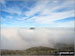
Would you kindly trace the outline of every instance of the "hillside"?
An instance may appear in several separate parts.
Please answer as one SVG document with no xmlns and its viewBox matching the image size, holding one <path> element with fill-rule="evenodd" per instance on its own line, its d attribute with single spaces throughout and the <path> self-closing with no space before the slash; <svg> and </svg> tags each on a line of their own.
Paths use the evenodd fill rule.
<svg viewBox="0 0 75 56">
<path fill-rule="evenodd" d="M 54 51 L 55 49 L 47 47 L 33 47 L 31 48 L 30 48 L 26 50 L 14 50 L 16 51 L 12 50 L 2 50 L 1 53 L 3 55 L 9 54 L 10 55 L 14 55 L 15 53 L 15 55 L 19 54 L 23 55 L 21 54 L 26 55 L 45 55 L 54 54 Z"/>
<path fill-rule="evenodd" d="M 25 53 L 27 54 L 34 55 L 41 55 L 39 54 L 44 55 L 54 54 L 55 53 L 55 49 L 47 47 L 43 47 L 39 46 L 41 47 L 34 47 L 27 49 Z"/>
<path fill-rule="evenodd" d="M 62 47 L 58 49 L 50 48 L 51 47 L 46 47 L 38 46 L 40 47 L 35 47 L 29 48 L 25 50 L 2 50 L 0 54 L 5 55 L 47 55 L 56 54 L 57 52 L 64 51 L 70 51 L 74 52 L 74 47 L 73 46 L 71 47 L 67 46 L 69 47 Z"/>
</svg>

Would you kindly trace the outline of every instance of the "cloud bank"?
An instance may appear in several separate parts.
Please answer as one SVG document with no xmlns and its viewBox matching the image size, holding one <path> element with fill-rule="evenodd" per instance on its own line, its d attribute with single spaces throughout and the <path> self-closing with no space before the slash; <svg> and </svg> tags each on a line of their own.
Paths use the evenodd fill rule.
<svg viewBox="0 0 75 56">
<path fill-rule="evenodd" d="M 23 50 L 31 47 L 40 46 L 55 47 L 53 46 L 57 43 L 60 43 L 73 44 L 74 40 L 74 29 L 57 29 L 43 28 L 37 28 L 33 30 L 26 28 L 2 28 L 1 31 L 1 41 L 0 39 L 1 44 L 0 49 L 11 49 L 15 50 L 15 49 L 19 50 Z"/>
</svg>

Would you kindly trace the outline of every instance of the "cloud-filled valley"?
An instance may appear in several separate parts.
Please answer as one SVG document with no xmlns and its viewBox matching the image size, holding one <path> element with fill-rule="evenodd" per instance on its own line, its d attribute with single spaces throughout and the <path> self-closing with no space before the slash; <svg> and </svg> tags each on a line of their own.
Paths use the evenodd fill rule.
<svg viewBox="0 0 75 56">
<path fill-rule="evenodd" d="M 59 29 L 55 28 L 54 29 L 50 28 L 37 28 L 33 30 L 34 29 L 22 28 L 2 28 L 1 31 L 1 41 L 0 39 L 1 44 L 0 49 L 16 49 L 20 50 L 30 48 L 30 47 L 41 46 L 54 47 L 54 44 L 58 43 L 62 43 L 73 44 L 74 40 L 74 29 L 70 29 L 66 28 L 68 29 L 58 28 Z"/>
</svg>

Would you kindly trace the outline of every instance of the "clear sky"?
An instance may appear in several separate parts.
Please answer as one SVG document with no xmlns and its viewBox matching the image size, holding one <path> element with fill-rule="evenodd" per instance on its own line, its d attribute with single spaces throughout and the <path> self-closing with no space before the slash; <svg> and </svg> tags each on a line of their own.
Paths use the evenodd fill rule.
<svg viewBox="0 0 75 56">
<path fill-rule="evenodd" d="M 74 9 L 75 11 L 74 7 L 74 3 L 75 5 L 74 0 L 2 0 L 0 1 L 1 9 L 1 26 L 4 27 L 69 27 L 73 28 L 74 26 L 74 17 L 75 19 L 74 14 Z"/>
</svg>

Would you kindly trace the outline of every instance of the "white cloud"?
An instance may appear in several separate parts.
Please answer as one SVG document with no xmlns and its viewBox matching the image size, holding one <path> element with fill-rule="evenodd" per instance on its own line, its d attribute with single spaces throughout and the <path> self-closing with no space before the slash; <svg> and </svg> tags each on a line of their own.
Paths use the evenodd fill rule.
<svg viewBox="0 0 75 56">
<path fill-rule="evenodd" d="M 25 13 L 27 17 L 28 16 L 32 16 L 36 13 L 40 12 L 41 11 L 45 8 L 46 8 L 47 4 L 48 4 L 49 0 L 45 1 L 41 0 L 42 1 L 37 0 L 39 1 L 36 3 L 37 4 L 33 6 L 35 7 L 31 8 L 31 10 Z"/>
<path fill-rule="evenodd" d="M 66 43 L 70 43 L 68 44 L 72 43 L 73 45 L 74 35 L 74 30 L 72 29 L 56 29 L 42 28 L 37 28 L 33 30 L 29 29 L 21 28 L 1 28 L 1 45 L 2 49 L 25 49 L 31 47 L 38 46 L 42 46 L 53 47 L 55 43 L 59 42 Z M 65 41 L 67 42 L 63 42 L 63 41 L 65 37 L 66 37 Z"/>
<path fill-rule="evenodd" d="M 71 11 L 67 12 L 57 13 L 51 14 L 53 15 L 43 16 L 34 16 L 34 17 L 29 20 L 32 20 L 33 19 L 34 22 L 41 24 L 50 24 L 55 21 L 58 20 L 65 19 L 66 18 L 73 17 L 74 16 L 73 11 Z"/>
<path fill-rule="evenodd" d="M 32 20 L 37 23 L 44 24 L 49 24 L 57 20 L 66 19 L 64 18 L 74 17 L 74 9 L 73 9 L 69 11 L 67 10 L 68 11 L 59 12 L 55 12 L 55 11 L 60 9 L 67 8 L 67 7 L 70 8 L 75 7 L 71 4 L 73 3 L 74 5 L 74 2 L 72 1 L 64 1 L 64 3 L 52 6 L 51 7 L 51 3 L 49 7 L 48 4 L 49 0 L 48 0 L 46 4 L 44 4 L 44 1 L 38 5 L 37 3 L 37 6 L 36 6 L 26 13 L 26 15 L 30 16 L 33 15 L 34 15 L 32 18 L 30 18 L 29 22 L 31 20 L 32 22 Z M 36 13 L 38 13 L 39 11 L 39 16 L 35 16 L 35 12 Z M 38 6 L 41 5 L 43 6 Z"/>
<path fill-rule="evenodd" d="M 11 14 L 16 14 L 21 15 L 22 12 L 20 10 L 16 10 L 12 8 L 7 8 L 6 6 L 6 9 L 2 10 Z M 19 7 L 19 9 L 20 9 L 20 8 Z"/>
<path fill-rule="evenodd" d="M 10 8 L 11 7 L 6 7 L 3 9 L 2 10 L 6 12 L 10 13 L 11 15 L 11 16 L 9 15 L 10 16 L 6 15 L 8 17 L 6 17 L 8 21 L 8 18 L 12 18 L 10 17 L 12 16 L 14 21 L 18 22 L 19 20 L 19 23 L 23 22 L 21 21 L 26 22 L 30 24 L 32 22 L 34 24 L 53 24 L 54 22 L 54 21 L 63 19 L 71 17 L 74 17 L 74 0 L 69 1 L 67 0 L 64 1 L 60 0 L 55 0 L 54 2 L 49 0 L 40 0 L 42 1 L 39 0 L 35 2 L 38 2 L 36 3 L 30 8 L 25 5 L 25 3 L 28 3 L 26 2 L 22 4 L 22 3 L 18 5 L 16 4 L 12 7 Z M 67 11 L 62 10 L 64 11 L 62 12 L 57 12 L 57 10 L 60 11 L 58 10 L 63 9 L 66 8 L 64 9 L 69 8 L 73 8 L 69 10 L 67 9 Z M 21 11 L 24 9 L 26 8 L 29 10 L 27 11 Z M 19 16 L 14 17 L 16 16 L 11 14 L 19 14 L 17 15 Z M 20 8 L 19 6 L 19 5 L 24 7 Z M 34 15 L 37 13 L 38 13 L 38 16 Z M 24 20 L 26 19 L 30 19 L 28 21 Z M 12 24 L 11 20 L 10 21 Z M 61 5 L 60 3 L 61 1 Z"/>
</svg>

